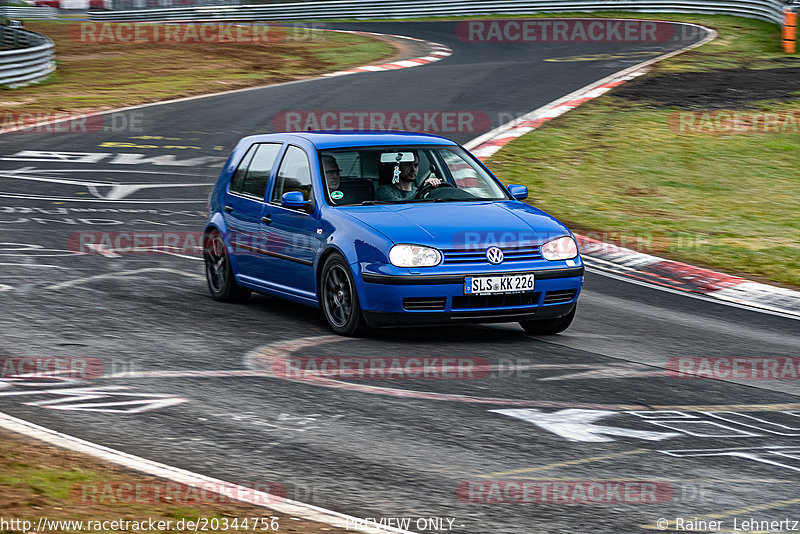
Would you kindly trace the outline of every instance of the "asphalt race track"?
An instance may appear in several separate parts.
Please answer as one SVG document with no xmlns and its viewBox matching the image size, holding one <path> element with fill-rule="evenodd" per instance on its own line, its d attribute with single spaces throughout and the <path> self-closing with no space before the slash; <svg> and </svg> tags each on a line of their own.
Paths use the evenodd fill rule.
<svg viewBox="0 0 800 534">
<path fill-rule="evenodd" d="M 457 39 L 454 22 L 336 25 L 341 28 L 407 35 L 448 45 L 454 55 L 434 64 L 397 71 L 335 77 L 136 109 L 121 116 L 136 123 L 90 134 L 14 133 L 0 136 L 0 297 L 3 312 L 0 356 L 98 358 L 106 376 L 87 382 L 0 379 L 0 411 L 115 449 L 229 481 L 277 482 L 287 487 L 287 497 L 360 517 L 409 518 L 445 517 L 444 527 L 419 530 L 467 533 L 647 532 L 658 520 L 716 516 L 733 529 L 733 518 L 779 520 L 796 516 L 800 462 L 800 388 L 795 380 L 738 380 L 675 379 L 664 368 L 673 357 L 797 357 L 797 322 L 588 273 L 576 320 L 565 334 L 544 338 L 527 337 L 516 324 L 387 331 L 367 340 L 332 337 L 319 312 L 260 295 L 243 305 L 219 304 L 208 298 L 199 254 L 73 252 L 82 232 L 196 232 L 202 228 L 204 203 L 223 160 L 240 136 L 273 130 L 275 115 L 292 110 L 465 110 L 486 112 L 494 126 L 635 63 L 700 39 L 658 43 L 469 43 Z M 470 358 L 486 372 L 472 380 L 341 380 L 334 383 L 297 382 L 270 376 L 275 355 Z M 537 502 L 485 503 L 493 486 L 514 500 L 510 480 L 565 485 L 571 499 L 543 498 Z M 575 498 L 576 487 L 599 483 L 608 499 Z M 542 61 L 596 54 L 606 58 L 593 61 Z M 464 143 L 478 133 L 454 132 L 449 136 Z"/>
</svg>

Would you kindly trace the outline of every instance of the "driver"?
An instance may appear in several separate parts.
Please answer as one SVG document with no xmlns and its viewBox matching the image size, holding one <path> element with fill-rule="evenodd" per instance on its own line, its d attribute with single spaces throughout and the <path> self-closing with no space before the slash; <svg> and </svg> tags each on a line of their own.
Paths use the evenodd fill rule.
<svg viewBox="0 0 800 534">
<path fill-rule="evenodd" d="M 418 171 L 419 163 L 419 159 L 417 154 L 414 150 L 414 162 L 403 162 L 399 163 L 400 176 L 398 182 L 379 186 L 376 190 L 375 195 L 375 199 L 379 201 L 396 201 L 409 200 L 414 198 L 418 189 L 415 183 Z M 443 182 L 438 177 L 431 176 L 422 184 L 437 187 Z"/>
<path fill-rule="evenodd" d="M 341 172 L 336 159 L 330 155 L 323 155 L 322 158 L 326 182 L 329 191 L 334 191 L 340 188 L 340 174 Z"/>
</svg>

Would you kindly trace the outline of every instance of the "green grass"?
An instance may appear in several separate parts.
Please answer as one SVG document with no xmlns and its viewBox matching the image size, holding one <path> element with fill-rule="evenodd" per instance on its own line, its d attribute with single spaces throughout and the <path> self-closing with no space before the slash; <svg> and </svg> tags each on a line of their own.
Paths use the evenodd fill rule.
<svg viewBox="0 0 800 534">
<path fill-rule="evenodd" d="M 150 517 L 155 521 L 172 520 L 172 527 L 162 532 L 178 533 L 177 521 L 202 518 L 232 521 L 236 518 L 251 518 L 248 530 L 241 525 L 237 532 L 244 533 L 266 532 L 260 526 L 253 528 L 253 517 L 279 517 L 280 531 L 288 534 L 344 532 L 338 529 L 304 520 L 295 520 L 266 508 L 231 502 L 229 498 L 218 498 L 207 492 L 177 491 L 175 485 L 169 494 L 163 490 L 165 482 L 124 470 L 88 457 L 50 447 L 20 436 L 13 439 L 0 435 L 0 507 L 6 520 L 13 518 L 29 521 L 35 526 L 39 518 L 45 517 L 50 520 L 109 521 L 123 519 L 140 521 Z M 82 530 L 65 527 L 61 534 L 79 534 L 87 531 L 85 522 Z M 232 532 L 233 528 L 213 530 L 214 523 L 209 523 L 209 534 Z M 0 533 L 14 532 L 0 529 Z"/>
<path fill-rule="evenodd" d="M 96 473 L 79 469 L 46 468 L 21 465 L 17 465 L 13 475 L 0 476 L 0 485 L 12 485 L 20 487 L 28 486 L 33 493 L 59 499 L 68 499 L 71 486 L 79 483 L 96 481 L 97 477 Z"/>
</svg>

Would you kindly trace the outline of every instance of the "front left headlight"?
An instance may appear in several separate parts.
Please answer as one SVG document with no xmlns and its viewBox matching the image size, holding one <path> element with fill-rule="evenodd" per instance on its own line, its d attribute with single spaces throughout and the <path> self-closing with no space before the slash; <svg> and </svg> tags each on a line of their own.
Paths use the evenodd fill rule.
<svg viewBox="0 0 800 534">
<path fill-rule="evenodd" d="M 541 247 L 541 253 L 543 258 L 550 261 L 561 260 L 565 260 L 575 258 L 578 254 L 578 249 L 574 240 L 570 236 L 565 236 L 545 243 Z"/>
<path fill-rule="evenodd" d="M 399 244 L 392 247 L 389 253 L 389 259 L 393 266 L 406 268 L 419 267 L 429 267 L 438 265 L 441 261 L 442 257 L 441 253 L 437 250 L 433 248 L 409 244 Z"/>
</svg>

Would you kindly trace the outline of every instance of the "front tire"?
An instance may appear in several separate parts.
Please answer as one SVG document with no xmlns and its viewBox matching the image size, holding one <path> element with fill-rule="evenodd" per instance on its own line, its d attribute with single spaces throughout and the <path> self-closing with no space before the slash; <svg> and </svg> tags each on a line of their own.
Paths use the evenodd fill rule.
<svg viewBox="0 0 800 534">
<path fill-rule="evenodd" d="M 222 236 L 218 230 L 213 230 L 205 234 L 203 249 L 206 278 L 211 296 L 216 300 L 226 302 L 244 302 L 250 297 L 251 291 L 241 287 L 236 283 L 227 250 Z"/>
<path fill-rule="evenodd" d="M 367 334 L 370 330 L 362 314 L 354 281 L 349 267 L 342 256 L 335 252 L 327 258 L 323 267 L 320 282 L 320 302 L 324 317 L 333 331 L 339 335 L 357 337 Z"/>
<path fill-rule="evenodd" d="M 568 328 L 574 319 L 577 307 L 577 304 L 569 313 L 561 317 L 551 319 L 547 319 L 524 321 L 519 322 L 520 325 L 528 335 L 553 335 L 562 332 Z"/>
</svg>

